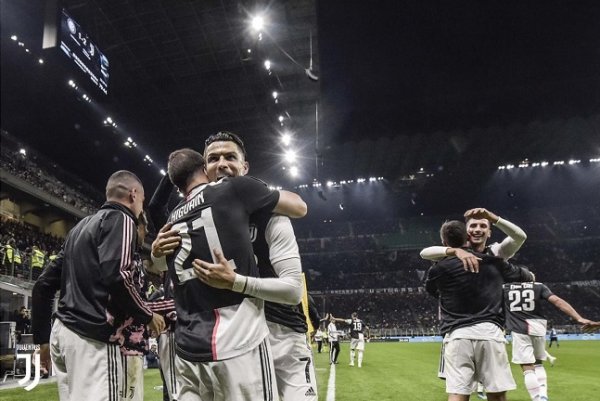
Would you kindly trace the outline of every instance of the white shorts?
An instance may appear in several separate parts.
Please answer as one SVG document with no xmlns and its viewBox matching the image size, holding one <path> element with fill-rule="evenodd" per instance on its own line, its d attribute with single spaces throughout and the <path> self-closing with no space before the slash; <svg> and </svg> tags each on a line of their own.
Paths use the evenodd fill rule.
<svg viewBox="0 0 600 401">
<path fill-rule="evenodd" d="M 123 382 L 121 386 L 121 401 L 126 401 L 130 400 L 135 401 L 144 401 L 144 390 L 143 361 L 144 357 L 142 355 L 134 356 L 129 355 L 127 356 L 123 355 L 122 359 L 124 375 L 123 376 Z"/>
<path fill-rule="evenodd" d="M 267 322 L 270 332 L 269 338 L 272 350 L 277 382 L 280 398 L 287 401 L 317 401 L 317 386 L 312 351 L 308 342 L 306 334 L 296 332 L 285 326 L 271 322 Z"/>
<path fill-rule="evenodd" d="M 277 388 L 275 374 L 269 341 L 266 337 L 258 346 L 242 355 L 221 361 L 209 362 L 189 362 L 175 355 L 175 365 L 177 374 L 179 389 L 176 399 L 180 401 L 197 401 L 201 400 L 222 401 L 240 401 L 273 400 L 277 395 Z"/>
<path fill-rule="evenodd" d="M 123 374 L 120 351 L 118 345 L 106 343 L 82 336 L 69 329 L 57 317 L 53 325 L 50 340 L 50 352 L 57 378 L 59 395 L 60 400 L 113 401 L 119 400 L 119 392 Z"/>
<path fill-rule="evenodd" d="M 175 366 L 175 353 L 174 332 L 169 330 L 160 334 L 158 341 L 158 345 L 159 365 L 162 372 L 169 397 L 170 400 L 174 400 L 178 390 L 177 380 Z"/>
<path fill-rule="evenodd" d="M 536 360 L 546 360 L 545 345 L 545 336 L 534 336 L 512 332 L 512 362 L 516 364 L 534 364 Z"/>
<path fill-rule="evenodd" d="M 358 338 L 360 339 L 351 338 L 350 344 L 350 348 L 351 350 L 355 350 L 364 351 L 365 344 L 364 340 L 364 336 L 362 339 Z"/>
<path fill-rule="evenodd" d="M 487 392 L 494 393 L 516 389 L 516 385 L 511 372 L 505 344 L 497 341 L 487 340 L 454 339 L 445 344 L 444 351 L 446 382 L 446 392 L 450 394 L 457 394 L 468 395 L 475 391 L 477 382 L 482 382 Z"/>
</svg>

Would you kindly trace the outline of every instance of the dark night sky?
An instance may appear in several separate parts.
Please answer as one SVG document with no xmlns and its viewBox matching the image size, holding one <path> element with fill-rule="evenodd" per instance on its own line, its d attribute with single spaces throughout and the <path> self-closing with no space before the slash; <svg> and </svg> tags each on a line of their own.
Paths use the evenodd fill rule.
<svg viewBox="0 0 600 401">
<path fill-rule="evenodd" d="M 438 131 L 467 130 L 474 127 L 505 126 L 517 122 L 524 123 L 597 114 L 600 110 L 600 3 L 595 1 L 485 1 L 361 1 L 317 0 L 321 98 L 321 130 L 324 146 L 331 148 L 351 140 L 402 135 L 414 136 Z M 66 92 L 62 80 L 54 85 L 42 82 L 49 80 L 38 72 L 26 72 L 21 76 L 25 56 L 15 56 L 13 45 L 8 38 L 13 30 L 21 32 L 27 40 L 40 41 L 41 30 L 39 1 L 25 3 L 3 0 L 2 26 L 2 127 L 22 137 L 30 143 L 40 141 L 40 131 L 53 137 L 50 141 L 58 146 L 44 146 L 40 149 L 69 170 L 96 184 L 104 180 L 107 172 L 119 168 L 136 168 L 121 164 L 127 156 L 106 138 L 107 133 L 92 127 L 97 121 L 86 115 L 76 103 L 70 110 L 54 111 L 41 123 L 30 116 L 43 113 L 49 103 L 64 101 Z M 140 139 L 150 154 L 166 155 L 165 149 L 154 147 L 152 137 Z M 81 168 L 82 154 L 98 168 Z M 139 121 L 126 121 L 133 131 L 144 123 Z M 76 123 L 83 128 L 73 130 Z"/>
<path fill-rule="evenodd" d="M 376 130 L 385 135 L 486 126 L 594 113 L 599 110 L 600 76 L 600 41 L 598 35 L 599 3 L 591 2 L 454 1 L 448 2 L 414 1 L 390 2 L 349 2 L 335 1 L 318 1 L 318 11 L 322 75 L 323 79 L 322 94 L 327 129 L 333 138 L 359 138 Z"/>
</svg>

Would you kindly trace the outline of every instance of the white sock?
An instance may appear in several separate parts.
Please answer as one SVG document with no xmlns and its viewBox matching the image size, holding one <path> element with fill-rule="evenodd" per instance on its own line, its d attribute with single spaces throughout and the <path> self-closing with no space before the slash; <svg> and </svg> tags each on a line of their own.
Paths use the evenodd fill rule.
<svg viewBox="0 0 600 401">
<path fill-rule="evenodd" d="M 554 359 L 554 358 L 551 354 L 550 355 L 548 351 L 545 351 L 545 354 L 548 359 Z"/>
<path fill-rule="evenodd" d="M 547 398 L 548 396 L 547 379 L 547 375 L 545 369 L 542 365 L 535 365 L 535 371 L 538 381 L 540 387 L 540 391 L 539 392 L 540 398 L 543 397 Z"/>
<path fill-rule="evenodd" d="M 524 376 L 524 380 L 525 386 L 530 396 L 532 401 L 538 401 L 540 394 L 540 386 L 537 375 L 535 370 L 526 370 L 523 372 Z"/>
<path fill-rule="evenodd" d="M 363 358 L 363 352 L 364 351 L 360 350 L 358 352 L 358 367 L 361 367 Z"/>
<path fill-rule="evenodd" d="M 350 350 L 350 364 L 354 364 L 355 351 L 354 350 Z"/>
<path fill-rule="evenodd" d="M 483 393 L 485 390 L 483 384 L 480 382 L 478 382 L 477 385 L 477 392 L 479 393 Z"/>
</svg>

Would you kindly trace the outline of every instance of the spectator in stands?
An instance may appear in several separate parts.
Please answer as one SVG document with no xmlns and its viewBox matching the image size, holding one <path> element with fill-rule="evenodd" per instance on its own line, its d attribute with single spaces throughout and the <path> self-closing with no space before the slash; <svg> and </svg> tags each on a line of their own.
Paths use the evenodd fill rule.
<svg viewBox="0 0 600 401">
<path fill-rule="evenodd" d="M 16 330 L 18 333 L 18 335 L 23 334 L 28 334 L 30 327 L 31 323 L 29 310 L 24 306 L 22 306 L 19 311 L 19 312 L 15 318 L 16 324 Z"/>
<path fill-rule="evenodd" d="M 37 245 L 33 245 L 31 252 L 31 257 L 30 262 L 32 273 L 32 279 L 35 280 L 38 278 L 41 273 L 43 268 L 44 268 L 46 256 L 44 252 L 41 251 Z"/>
</svg>

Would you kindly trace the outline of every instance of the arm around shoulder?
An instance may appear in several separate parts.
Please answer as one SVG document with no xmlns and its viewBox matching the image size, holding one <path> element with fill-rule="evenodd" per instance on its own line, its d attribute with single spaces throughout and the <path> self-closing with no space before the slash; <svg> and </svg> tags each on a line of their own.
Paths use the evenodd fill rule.
<svg viewBox="0 0 600 401">
<path fill-rule="evenodd" d="M 274 213 L 281 214 L 285 215 L 292 218 L 299 218 L 304 217 L 307 213 L 307 206 L 300 196 L 292 192 L 280 190 L 280 196 L 279 200 L 277 204 L 273 210 Z"/>
</svg>

